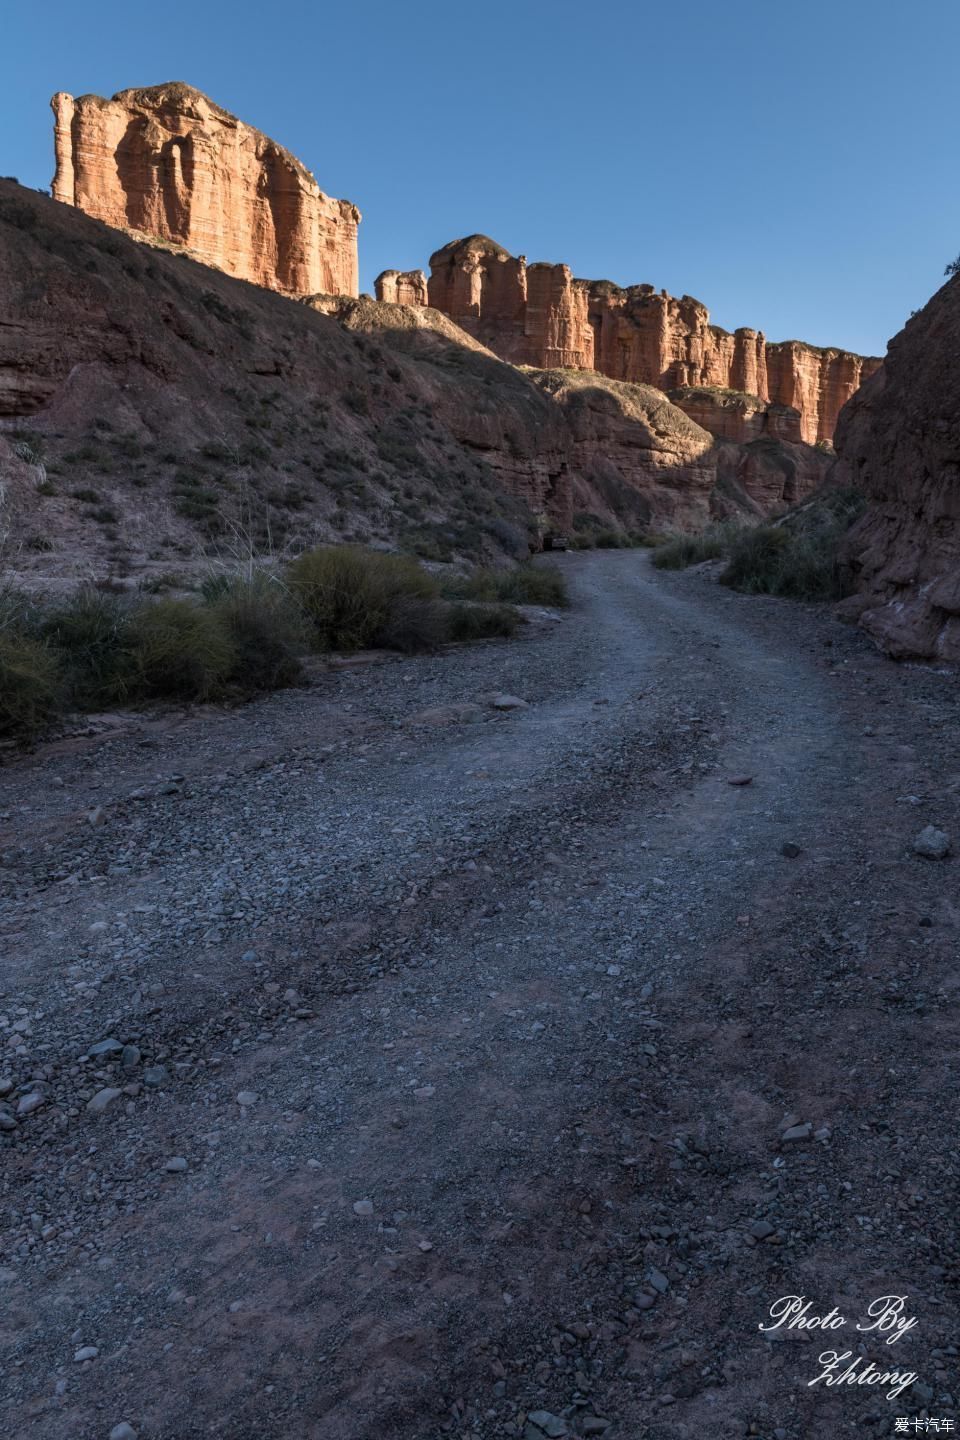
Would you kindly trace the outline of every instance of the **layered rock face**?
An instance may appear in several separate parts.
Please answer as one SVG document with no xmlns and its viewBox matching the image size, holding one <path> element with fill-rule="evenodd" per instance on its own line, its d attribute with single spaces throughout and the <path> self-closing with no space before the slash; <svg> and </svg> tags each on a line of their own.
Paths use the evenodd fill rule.
<svg viewBox="0 0 960 1440">
<path fill-rule="evenodd" d="M 867 382 L 844 408 L 837 428 L 838 478 L 857 485 L 868 497 L 870 506 L 847 538 L 846 557 L 857 593 L 840 608 L 855 617 L 886 651 L 897 658 L 917 657 L 960 661 L 960 303 L 960 277 L 950 280 L 891 342 L 884 367 Z"/>
<path fill-rule="evenodd" d="M 710 323 L 708 308 L 688 295 L 678 299 L 644 284 L 623 289 L 609 282 L 575 279 L 566 265 L 526 264 L 525 257 L 514 257 L 488 237 L 476 235 L 449 244 L 430 257 L 429 302 L 506 360 L 539 368 L 590 368 L 610 378 L 660 389 L 721 388 L 743 393 L 766 404 L 798 411 L 800 428 L 795 437 L 785 416 L 773 417 L 763 432 L 812 443 L 831 439 L 839 409 L 881 362 L 835 349 L 820 349 L 794 341 L 768 345 L 762 333 L 745 327 L 732 334 Z M 714 416 L 724 427 L 716 433 L 728 438 L 732 416 Z"/>
<path fill-rule="evenodd" d="M 588 315 L 588 290 L 584 282 L 575 280 L 566 265 L 536 264 L 528 267 L 524 256 L 514 257 L 487 237 L 477 234 L 446 246 L 431 257 L 428 287 L 429 303 L 508 362 L 540 368 L 593 368 L 593 336 Z"/>
<path fill-rule="evenodd" d="M 186 249 L 193 257 L 232 275 L 287 294 L 300 295 L 318 292 L 358 294 L 357 228 L 361 217 L 355 205 L 323 194 L 311 173 L 283 147 L 234 117 L 192 87 L 176 82 L 154 87 L 121 91 L 109 100 L 91 94 L 76 99 L 62 91 L 51 102 L 55 118 L 56 171 L 52 195 L 105 222 Z"/>
<path fill-rule="evenodd" d="M 669 391 L 669 398 L 693 420 L 717 438 L 744 444 L 766 437 L 793 443 L 802 442 L 800 412 L 792 407 L 761 401 L 756 395 L 714 387 L 684 387 Z"/>
<path fill-rule="evenodd" d="M 427 279 L 425 273 L 421 270 L 403 272 L 392 270 L 382 272 L 375 280 L 375 294 L 377 302 L 413 306 L 428 306 Z"/>
</svg>

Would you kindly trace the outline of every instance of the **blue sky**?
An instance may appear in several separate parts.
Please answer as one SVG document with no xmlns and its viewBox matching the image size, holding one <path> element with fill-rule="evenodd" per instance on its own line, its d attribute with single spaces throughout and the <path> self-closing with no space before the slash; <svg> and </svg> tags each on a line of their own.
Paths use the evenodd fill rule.
<svg viewBox="0 0 960 1440">
<path fill-rule="evenodd" d="M 943 266 L 960 251 L 956 58 L 960 50 L 960 7 L 955 0 L 783 0 L 669 3 L 549 0 L 488 0 L 478 5 L 412 0 L 404 8 L 371 0 L 307 3 L 196 0 L 145 6 L 111 0 L 14 6 L 7 0 L 0 27 L 7 62 L 0 91 L 0 170 L 34 186 L 49 186 L 53 167 L 49 97 L 56 89 L 100 93 L 182 79 L 294 150 L 328 193 L 355 201 L 361 208 L 361 287 L 369 290 L 380 269 L 425 266 L 430 252 L 457 236 L 481 230 L 529 260 L 567 261 L 579 276 L 662 287 L 704 300 L 717 324 L 760 327 L 773 340 L 793 337 L 875 353 L 942 281 Z"/>
</svg>

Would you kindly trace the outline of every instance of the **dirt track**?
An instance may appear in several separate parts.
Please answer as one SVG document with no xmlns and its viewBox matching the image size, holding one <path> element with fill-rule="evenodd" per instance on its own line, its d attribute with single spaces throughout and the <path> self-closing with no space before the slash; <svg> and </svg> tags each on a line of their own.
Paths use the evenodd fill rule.
<svg viewBox="0 0 960 1440">
<path fill-rule="evenodd" d="M 657 574 L 641 552 L 562 557 L 575 606 L 520 641 L 323 673 L 314 686 L 237 711 L 132 720 L 116 738 L 68 741 L 0 770 L 0 1012 L 9 1040 L 0 1074 L 43 1103 L 2 1135 L 2 1428 L 4 1435 L 98 1440 L 124 1420 L 144 1439 L 375 1440 L 603 1434 L 613 1439 L 892 1433 L 896 1416 L 955 1417 L 958 1242 L 956 1231 L 957 863 L 913 856 L 911 840 L 930 821 L 960 839 L 960 757 L 955 675 L 893 666 L 818 609 L 730 595 L 704 576 Z M 821 1352 L 858 1346 L 881 1368 L 917 1372 L 918 1386 L 891 1403 L 885 1385 L 812 1386 Z M 847 1316 L 843 1330 L 759 1334 L 771 1303 L 790 1293 Z M 853 1326 L 881 1294 L 905 1294 L 918 1326 L 891 1348 Z M 132 1062 L 81 1056 L 106 1037 L 138 1047 Z M 445 723 L 416 723 L 424 710 L 479 701 L 477 712 Z M 528 708 L 497 714 L 481 697 L 498 689 L 523 697 Z M 85 1107 L 105 1086 L 122 1090 L 99 1118 Z M 782 1141 L 785 1129 L 810 1122 L 810 1139 Z"/>
</svg>

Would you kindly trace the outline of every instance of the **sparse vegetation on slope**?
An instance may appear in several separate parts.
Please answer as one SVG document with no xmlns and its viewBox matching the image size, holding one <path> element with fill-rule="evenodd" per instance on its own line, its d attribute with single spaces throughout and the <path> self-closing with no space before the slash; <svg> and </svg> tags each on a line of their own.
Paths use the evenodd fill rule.
<svg viewBox="0 0 960 1440">
<path fill-rule="evenodd" d="M 557 570 L 527 563 L 510 570 L 479 569 L 463 579 L 448 585 L 448 593 L 461 598 L 486 602 L 500 602 L 561 607 L 568 603 L 566 584 L 563 575 Z"/>
<path fill-rule="evenodd" d="M 525 565 L 517 571 L 479 571 L 442 594 L 439 582 L 413 558 L 352 546 L 330 546 L 302 554 L 281 573 L 265 570 L 221 571 L 207 577 L 197 595 L 155 597 L 142 591 L 114 593 L 83 585 L 70 597 L 45 602 L 8 589 L 0 593 L 0 738 L 30 742 L 61 714 L 162 700 L 199 701 L 238 698 L 286 687 L 302 679 L 305 652 L 357 650 L 374 646 L 409 654 L 436 651 L 447 643 L 513 636 L 521 622 L 516 603 L 565 604 L 564 582 L 557 572 Z"/>
<path fill-rule="evenodd" d="M 865 506 L 864 496 L 852 488 L 825 489 L 780 519 L 776 524 L 749 526 L 729 524 L 713 526 L 698 535 L 675 537 L 657 548 L 651 562 L 660 569 L 682 569 L 706 560 L 726 558 L 727 565 L 720 578 L 722 583 L 746 593 L 765 593 L 809 601 L 839 599 L 844 591 L 839 556 L 842 539 Z"/>
</svg>

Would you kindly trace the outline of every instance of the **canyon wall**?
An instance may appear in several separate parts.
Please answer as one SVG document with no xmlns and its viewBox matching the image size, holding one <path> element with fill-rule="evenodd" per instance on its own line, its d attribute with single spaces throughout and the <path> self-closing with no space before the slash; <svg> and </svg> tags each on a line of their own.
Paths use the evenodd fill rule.
<svg viewBox="0 0 960 1440">
<path fill-rule="evenodd" d="M 798 414 L 799 432 L 783 437 L 812 443 L 831 439 L 840 408 L 881 362 L 837 349 L 820 349 L 794 340 L 770 345 L 761 332 L 743 327 L 732 334 L 710 323 L 708 308 L 690 296 L 675 298 L 646 284 L 623 288 L 609 282 L 576 279 L 565 265 L 527 264 L 524 256 L 515 257 L 484 235 L 475 235 L 449 244 L 431 256 L 428 301 L 510 363 L 546 368 L 592 369 L 614 380 L 655 386 L 659 390 L 725 389 Z M 719 438 L 751 439 L 750 427 L 734 435 L 736 414 L 702 406 L 698 423 L 717 420 Z M 762 423 L 763 433 L 778 434 L 791 422 L 772 412 Z"/>
<path fill-rule="evenodd" d="M 358 293 L 357 229 L 361 215 L 352 203 L 327 197 L 310 173 L 288 150 L 226 112 L 192 87 L 176 82 L 154 87 L 121 91 L 108 100 L 92 94 L 75 99 L 63 91 L 54 96 L 56 167 L 52 196 L 114 226 L 183 248 L 196 259 L 240 278 L 286 294 Z"/>
<path fill-rule="evenodd" d="M 869 506 L 847 538 L 845 558 L 853 595 L 841 604 L 841 612 L 858 620 L 882 647 L 894 657 L 960 661 L 960 391 L 957 380 L 960 357 L 960 276 L 946 283 L 892 341 L 883 367 L 856 394 L 843 410 L 837 429 L 837 480 L 856 485 L 868 498 Z"/>
</svg>

